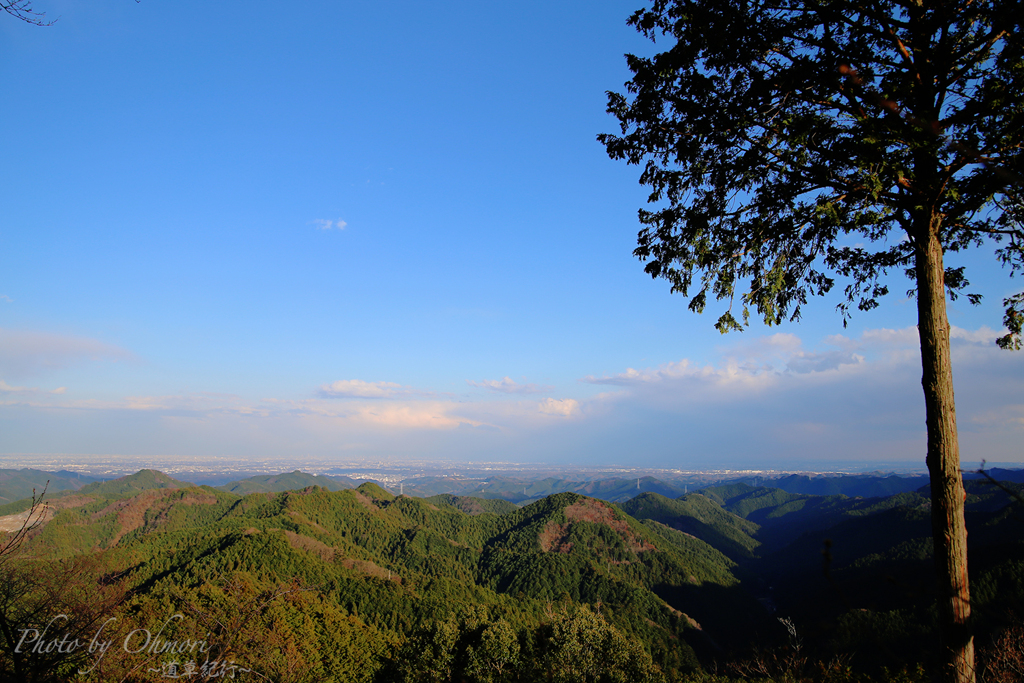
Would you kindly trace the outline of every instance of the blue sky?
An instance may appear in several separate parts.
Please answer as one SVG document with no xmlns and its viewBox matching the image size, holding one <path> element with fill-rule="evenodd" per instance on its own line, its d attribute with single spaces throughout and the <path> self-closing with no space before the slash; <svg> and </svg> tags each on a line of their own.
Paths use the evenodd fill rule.
<svg viewBox="0 0 1024 683">
<path fill-rule="evenodd" d="M 914 336 L 915 304 L 898 295 L 843 329 L 832 298 L 811 302 L 801 324 L 721 336 L 712 327 L 716 313 L 695 316 L 632 256 L 643 192 L 636 168 L 610 161 L 594 136 L 615 129 L 603 95 L 629 78 L 622 53 L 652 49 L 624 23 L 633 2 L 383 3 L 230 3 L 39 0 L 34 6 L 59 21 L 42 29 L 0 15 L 0 284 L 0 454 L 30 453 L 493 460 L 662 467 L 773 466 L 781 461 L 923 461 L 924 423 Z M 965 460 L 1024 461 L 1024 360 L 991 345 L 1001 322 L 1000 299 L 1014 289 L 988 252 L 968 258 L 984 306 L 953 303 L 958 407 Z"/>
</svg>

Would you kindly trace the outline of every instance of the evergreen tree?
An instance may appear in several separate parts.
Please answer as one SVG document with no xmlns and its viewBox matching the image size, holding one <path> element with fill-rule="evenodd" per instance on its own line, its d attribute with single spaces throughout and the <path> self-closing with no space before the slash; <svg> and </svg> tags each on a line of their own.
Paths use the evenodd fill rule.
<svg viewBox="0 0 1024 683">
<path fill-rule="evenodd" d="M 715 325 L 723 332 L 744 327 L 752 310 L 769 325 L 799 318 L 808 296 L 829 293 L 838 277 L 846 279 L 843 319 L 852 307 L 870 311 L 889 290 L 883 278 L 890 269 L 906 271 L 916 292 L 928 439 L 927 451 L 944 643 L 951 680 L 974 681 L 966 538 L 946 304 L 969 285 L 964 269 L 944 266 L 944 254 L 987 244 L 994 245 L 997 259 L 1014 274 L 1024 270 L 1024 64 L 1021 28 L 1024 12 L 1019 0 L 878 0 L 868 3 L 839 0 L 656 0 L 629 20 L 647 38 L 669 39 L 669 49 L 649 58 L 626 56 L 633 75 L 625 95 L 610 92 L 608 110 L 620 120 L 622 134 L 598 136 L 612 158 L 644 166 L 640 181 L 650 187 L 651 210 L 641 210 L 638 255 L 650 275 L 667 279 L 697 313 L 705 308 L 709 295 L 730 303 Z M 1024 311 L 1024 293 L 1004 299 L 1007 334 L 998 341 L 1003 348 L 1019 348 Z M 734 315 L 732 305 L 738 297 L 741 313 Z"/>
</svg>

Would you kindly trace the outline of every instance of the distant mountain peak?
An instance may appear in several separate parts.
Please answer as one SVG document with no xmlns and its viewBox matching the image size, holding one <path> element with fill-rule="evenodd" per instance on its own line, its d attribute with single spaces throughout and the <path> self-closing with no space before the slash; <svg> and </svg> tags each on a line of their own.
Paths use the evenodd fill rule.
<svg viewBox="0 0 1024 683">
<path fill-rule="evenodd" d="M 355 489 L 360 493 L 370 498 L 375 501 L 380 500 L 390 501 L 395 499 L 395 496 L 374 482 L 366 481 Z"/>
<path fill-rule="evenodd" d="M 143 469 L 133 474 L 107 481 L 91 483 L 81 488 L 78 493 L 106 497 L 119 497 L 127 495 L 133 495 L 142 490 L 158 489 L 195 488 L 195 484 L 177 480 L 160 471 L 149 469 Z"/>
</svg>

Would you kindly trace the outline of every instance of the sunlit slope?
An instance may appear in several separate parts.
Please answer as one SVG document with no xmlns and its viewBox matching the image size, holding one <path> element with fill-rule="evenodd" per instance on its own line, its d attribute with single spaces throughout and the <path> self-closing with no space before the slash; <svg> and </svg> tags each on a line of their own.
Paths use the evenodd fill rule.
<svg viewBox="0 0 1024 683">
<path fill-rule="evenodd" d="M 698 540 L 639 522 L 612 504 L 566 492 L 549 497 L 500 518 L 508 527 L 488 541 L 481 560 L 480 582 L 496 591 L 555 601 L 561 596 L 582 602 L 606 604 L 629 621 L 654 620 L 665 633 L 679 633 L 680 628 L 706 629 L 724 641 L 750 627 L 749 619 L 756 619 L 759 609 L 742 589 L 732 572 L 733 563 L 726 556 Z"/>
<path fill-rule="evenodd" d="M 160 595 L 242 571 L 265 581 L 297 580 L 318 587 L 347 610 L 385 628 L 408 629 L 461 606 L 497 605 L 525 620 L 540 620 L 551 605 L 568 600 L 600 606 L 606 619 L 650 643 L 667 665 L 683 669 L 697 664 L 692 647 L 707 649 L 742 632 L 758 607 L 741 589 L 732 573 L 732 561 L 703 542 L 649 521 L 644 525 L 609 503 L 569 493 L 549 497 L 521 509 L 502 508 L 504 515 L 487 510 L 495 501 L 441 500 L 396 497 L 371 482 L 354 489 L 331 491 L 315 486 L 298 491 L 238 495 L 206 487 L 154 488 L 112 499 L 84 495 L 55 515 L 30 543 L 34 551 L 55 556 L 100 552 L 123 569 L 136 590 Z M 166 486 L 165 480 L 146 474 L 140 481 Z"/>
</svg>

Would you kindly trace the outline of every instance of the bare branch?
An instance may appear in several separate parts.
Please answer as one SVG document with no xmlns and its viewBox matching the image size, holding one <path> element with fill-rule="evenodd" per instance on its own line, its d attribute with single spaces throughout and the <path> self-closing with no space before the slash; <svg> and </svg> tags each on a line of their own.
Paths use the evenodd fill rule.
<svg viewBox="0 0 1024 683">
<path fill-rule="evenodd" d="M 17 18 L 25 22 L 38 26 L 52 26 L 57 20 L 45 20 L 46 12 L 38 12 L 33 9 L 31 0 L 12 0 L 8 1 L 0 0 L 0 9 Z"/>
</svg>

